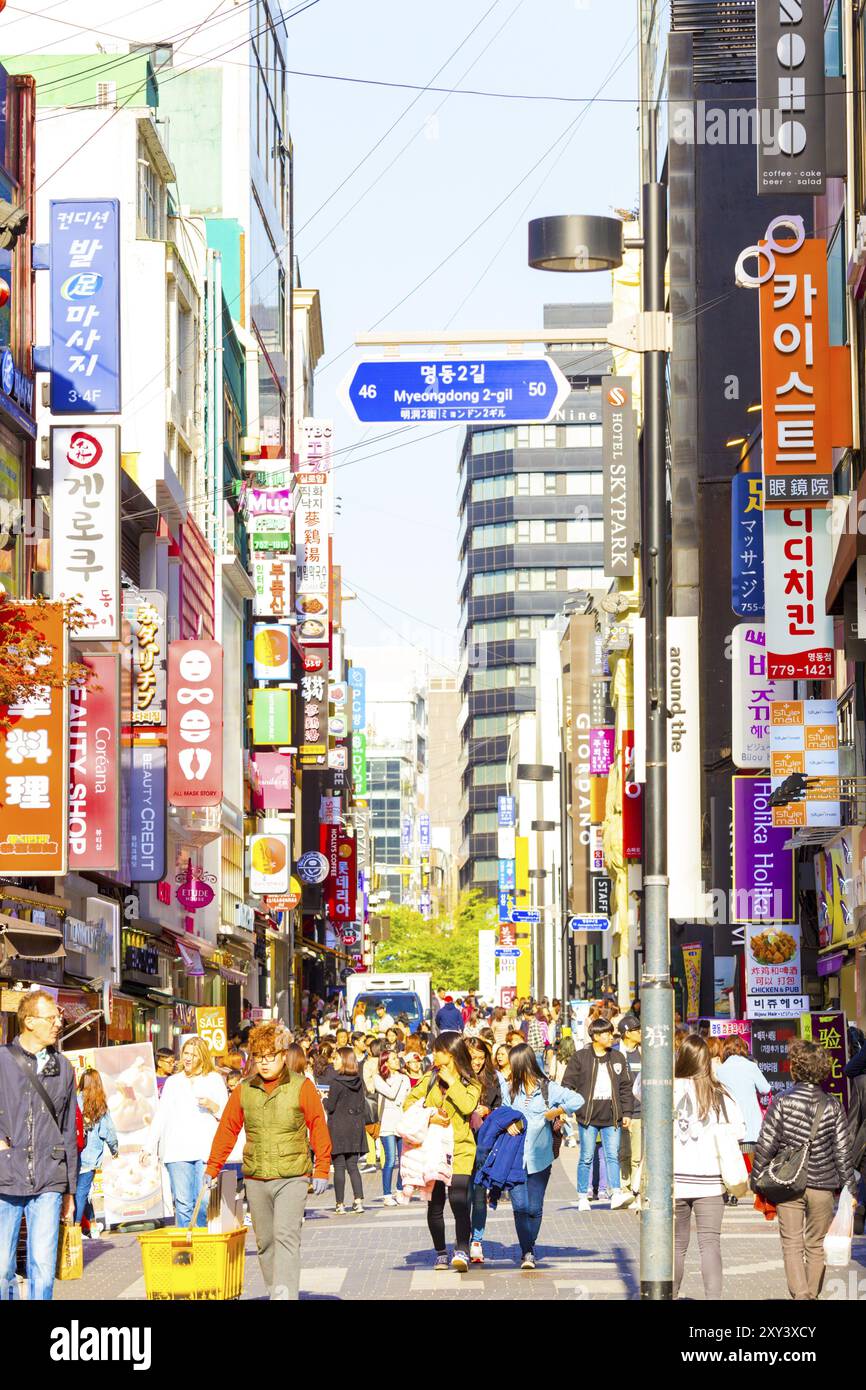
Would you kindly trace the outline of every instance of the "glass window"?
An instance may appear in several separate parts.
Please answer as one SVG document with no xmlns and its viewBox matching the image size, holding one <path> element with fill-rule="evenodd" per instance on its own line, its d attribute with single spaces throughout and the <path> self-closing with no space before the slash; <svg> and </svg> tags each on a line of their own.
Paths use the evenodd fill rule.
<svg viewBox="0 0 866 1390">
<path fill-rule="evenodd" d="M 485 812 L 475 813 L 472 819 L 472 833 L 495 833 L 498 829 L 498 815 L 496 811 L 491 812 Z"/>
<path fill-rule="evenodd" d="M 556 495 L 557 491 L 557 475 L 553 473 L 547 473 L 543 475 L 544 477 L 544 493 L 547 495 Z"/>
<path fill-rule="evenodd" d="M 495 882 L 498 878 L 498 861 L 494 859 L 473 860 L 472 869 L 474 882 Z"/>
<path fill-rule="evenodd" d="M 828 249 L 828 301 L 829 335 L 831 345 L 841 346 L 847 342 L 847 297 L 844 213 L 839 222 Z"/>
<path fill-rule="evenodd" d="M 471 543 L 471 548 L 475 549 L 486 548 L 496 545 L 512 544 L 514 540 L 514 523 L 503 523 L 505 524 L 482 526 L 473 529 Z"/>
<path fill-rule="evenodd" d="M 498 764 L 476 764 L 472 769 L 472 777 L 473 785 L 479 786 L 492 785 L 503 785 L 507 783 L 508 777 L 508 763 Z"/>
<path fill-rule="evenodd" d="M 840 8 L 839 0 L 832 0 L 825 23 L 825 72 L 827 76 L 839 77 L 844 75 L 844 56 L 842 29 L 840 23 Z"/>
<path fill-rule="evenodd" d="M 473 720 L 472 729 L 472 738 L 480 738 L 499 737 L 504 736 L 508 733 L 509 717 L 505 715 L 497 715 L 495 716 L 478 716 Z"/>
<path fill-rule="evenodd" d="M 531 425 L 528 430 L 529 438 L 529 448 L 543 448 L 545 444 L 545 427 L 540 425 Z"/>
</svg>

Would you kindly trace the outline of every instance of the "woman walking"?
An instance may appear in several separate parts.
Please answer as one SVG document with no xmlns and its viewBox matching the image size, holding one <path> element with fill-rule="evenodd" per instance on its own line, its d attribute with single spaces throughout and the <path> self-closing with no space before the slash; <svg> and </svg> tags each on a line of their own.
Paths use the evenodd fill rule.
<svg viewBox="0 0 866 1390">
<path fill-rule="evenodd" d="M 747 1044 L 741 1035 L 733 1035 L 724 1040 L 723 1059 L 717 1070 L 717 1078 L 738 1104 L 745 1123 L 745 1134 L 740 1146 L 745 1158 L 747 1168 L 751 1169 L 751 1157 L 761 1129 L 762 1113 L 759 1097 L 771 1095 L 772 1089 L 756 1062 L 751 1058 Z M 728 1205 L 737 1206 L 738 1200 L 736 1196 L 730 1196 Z"/>
<path fill-rule="evenodd" d="M 511 1201 L 521 1258 L 521 1269 L 531 1271 L 537 1267 L 535 1248 L 542 1221 L 544 1199 L 554 1159 L 553 1125 L 567 1114 L 574 1114 L 584 1106 L 584 1096 L 546 1078 L 531 1045 L 525 1043 L 512 1048 L 510 1054 L 511 1081 L 502 1085 L 502 1102 L 523 1114 L 526 1132 L 523 1155 L 526 1181 L 511 1188 Z"/>
<path fill-rule="evenodd" d="M 415 1087 L 404 1103 L 404 1111 L 419 1103 L 434 1111 L 429 1123 L 453 1128 L 453 1177 L 447 1193 L 456 1228 L 456 1246 L 450 1267 L 463 1274 L 469 1268 L 469 1249 L 471 1237 L 470 1194 L 476 1146 L 469 1120 L 481 1099 L 482 1086 L 474 1076 L 470 1053 L 460 1033 L 449 1031 L 438 1034 L 433 1045 L 433 1072 Z M 449 1269 L 445 1235 L 444 1209 L 446 1197 L 446 1183 L 437 1180 L 428 1203 L 427 1219 L 435 1253 L 434 1270 Z"/>
<path fill-rule="evenodd" d="M 82 1072 L 78 1088 L 78 1102 L 81 1113 L 84 1133 L 84 1145 L 81 1153 L 75 1197 L 75 1223 L 82 1225 L 82 1232 L 95 1239 L 100 1232 L 93 1221 L 93 1210 L 90 1201 L 90 1192 L 96 1172 L 100 1166 L 105 1148 L 116 1158 L 119 1150 L 117 1131 L 110 1115 L 100 1073 L 92 1067 Z M 85 1222 L 85 1216 L 89 1213 L 89 1220 Z"/>
<path fill-rule="evenodd" d="M 502 1093 L 499 1076 L 493 1064 L 490 1048 L 480 1039 L 472 1037 L 466 1039 L 468 1050 L 471 1058 L 473 1074 L 482 1087 L 480 1101 L 470 1121 L 474 1134 L 478 1131 L 487 1115 L 502 1103 Z M 478 1165 L 477 1153 L 470 1196 L 471 1232 L 470 1261 L 473 1265 L 484 1263 L 483 1245 L 487 1216 L 487 1192 L 483 1184 L 477 1181 Z"/>
<path fill-rule="evenodd" d="M 493 1011 L 490 1025 L 494 1036 L 494 1043 L 497 1048 L 505 1044 L 510 1027 L 505 1008 L 499 1007 L 495 1007 Z"/>
<path fill-rule="evenodd" d="M 189 1227 L 199 1192 L 203 1184 L 206 1163 L 220 1119 L 228 1099 L 224 1081 L 215 1070 L 212 1056 L 207 1044 L 200 1036 L 187 1039 L 181 1052 L 181 1069 L 165 1081 L 146 1145 L 142 1149 L 142 1164 L 157 1152 L 168 1171 L 175 1211 L 175 1224 L 183 1229 Z M 206 1202 L 199 1205 L 197 1225 L 202 1227 L 207 1225 Z"/>
<path fill-rule="evenodd" d="M 745 1125 L 738 1104 L 713 1075 L 711 1053 L 706 1040 L 694 1033 L 685 1038 L 676 1055 L 674 1093 L 675 1299 L 679 1294 L 691 1232 L 691 1218 L 694 1211 L 700 1254 L 701 1272 L 707 1300 L 719 1300 L 722 1295 L 721 1229 L 724 1210 L 724 1192 L 718 1139 L 725 1126 L 738 1141 L 745 1135 Z"/>
<path fill-rule="evenodd" d="M 402 1141 L 398 1136 L 397 1129 L 404 1102 L 411 1089 L 409 1076 L 400 1069 L 400 1056 L 393 1050 L 386 1055 L 381 1056 L 377 1075 L 374 1079 L 375 1092 L 379 1098 L 379 1135 L 384 1155 L 382 1175 L 383 1206 L 396 1206 L 397 1202 L 391 1191 L 394 1172 L 399 1162 Z M 398 1189 L 401 1185 L 398 1168 Z M 420 1079 L 420 1065 L 417 1073 Z"/>
<path fill-rule="evenodd" d="M 789 1045 L 788 1054 L 793 1088 L 773 1101 L 764 1118 L 753 1158 L 753 1182 L 760 1192 L 761 1177 L 776 1154 L 790 1147 L 808 1146 L 805 1191 L 776 1205 L 786 1278 L 791 1298 L 796 1301 L 818 1300 L 825 1272 L 823 1241 L 834 1215 L 834 1192 L 848 1186 L 856 1197 L 856 1181 L 845 1114 L 841 1103 L 820 1089 L 833 1068 L 829 1053 L 815 1043 L 795 1038 Z"/>
<path fill-rule="evenodd" d="M 347 1214 L 344 1199 L 347 1173 L 351 1184 L 353 1197 L 352 1211 L 359 1214 L 364 1212 L 362 1178 L 358 1168 L 358 1161 L 366 1146 L 365 1129 L 365 1100 L 364 1089 L 354 1050 L 350 1047 L 344 1047 L 334 1052 L 328 1094 L 324 1101 L 331 1144 L 334 1174 L 335 1212 L 339 1215 Z"/>
</svg>

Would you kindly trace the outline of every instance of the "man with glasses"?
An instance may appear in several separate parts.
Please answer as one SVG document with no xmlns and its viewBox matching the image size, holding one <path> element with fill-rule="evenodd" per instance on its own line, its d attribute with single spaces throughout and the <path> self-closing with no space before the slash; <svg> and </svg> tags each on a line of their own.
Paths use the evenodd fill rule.
<svg viewBox="0 0 866 1390">
<path fill-rule="evenodd" d="M 53 997 L 43 989 L 26 993 L 18 1009 L 18 1035 L 11 1044 L 0 1049 L 0 1301 L 16 1295 L 16 1249 L 22 1217 L 26 1218 L 28 1296 L 32 1302 L 52 1299 L 60 1223 L 72 1223 L 79 1160 L 76 1133 L 75 1077 L 71 1065 L 56 1049 L 64 1019 Z"/>
<path fill-rule="evenodd" d="M 248 1043 L 254 1072 L 234 1089 L 223 1112 L 206 1167 L 206 1179 L 212 1181 L 225 1164 L 242 1129 L 246 1132 L 243 1154 L 244 1183 L 262 1271 L 272 1301 L 299 1299 L 301 1235 L 310 1176 L 314 1194 L 321 1195 L 327 1190 L 331 1159 L 331 1142 L 319 1091 L 305 1075 L 306 1058 L 302 1049 L 289 1041 L 287 1030 L 278 1022 L 267 1022 L 252 1029 Z"/>
</svg>

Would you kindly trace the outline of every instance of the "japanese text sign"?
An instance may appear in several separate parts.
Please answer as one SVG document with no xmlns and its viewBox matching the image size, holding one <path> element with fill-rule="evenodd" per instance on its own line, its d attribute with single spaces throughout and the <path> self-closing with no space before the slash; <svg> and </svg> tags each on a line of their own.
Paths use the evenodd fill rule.
<svg viewBox="0 0 866 1390">
<path fill-rule="evenodd" d="M 211 640 L 172 642 L 169 647 L 168 682 L 168 800 L 171 805 L 191 807 L 221 804 L 222 796 L 223 701 L 223 651 L 219 643 Z"/>
<path fill-rule="evenodd" d="M 119 467 L 120 431 L 117 425 L 50 429 L 52 469 L 52 517 L 51 546 L 52 597 L 61 600 L 77 597 L 89 614 L 71 631 L 72 638 L 116 640 L 120 638 L 120 516 Z"/>
<path fill-rule="evenodd" d="M 764 613 L 764 545 L 763 522 L 763 477 L 757 474 L 737 473 L 732 480 L 731 568 L 732 582 L 731 607 L 740 617 L 761 617 Z"/>
<path fill-rule="evenodd" d="M 158 590 L 124 593 L 124 615 L 130 627 L 133 675 L 132 688 L 132 725 L 138 727 L 163 727 L 166 720 L 166 681 L 165 664 L 167 651 L 166 596 Z"/>
<path fill-rule="evenodd" d="M 117 199 L 81 200 L 51 200 L 50 206 L 51 401 L 51 411 L 56 414 L 115 414 L 121 411 L 120 339 L 120 207 Z"/>
</svg>

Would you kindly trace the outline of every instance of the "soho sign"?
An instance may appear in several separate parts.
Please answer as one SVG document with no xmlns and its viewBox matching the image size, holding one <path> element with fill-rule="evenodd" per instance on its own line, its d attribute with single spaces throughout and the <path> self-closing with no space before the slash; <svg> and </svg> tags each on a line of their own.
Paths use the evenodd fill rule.
<svg viewBox="0 0 866 1390">
<path fill-rule="evenodd" d="M 826 167 L 824 36 L 824 0 L 758 0 L 756 13 L 757 29 L 757 85 L 761 132 L 769 125 L 773 136 L 758 143 L 758 194 L 771 194 L 800 192 L 819 193 L 824 191 Z"/>
</svg>

